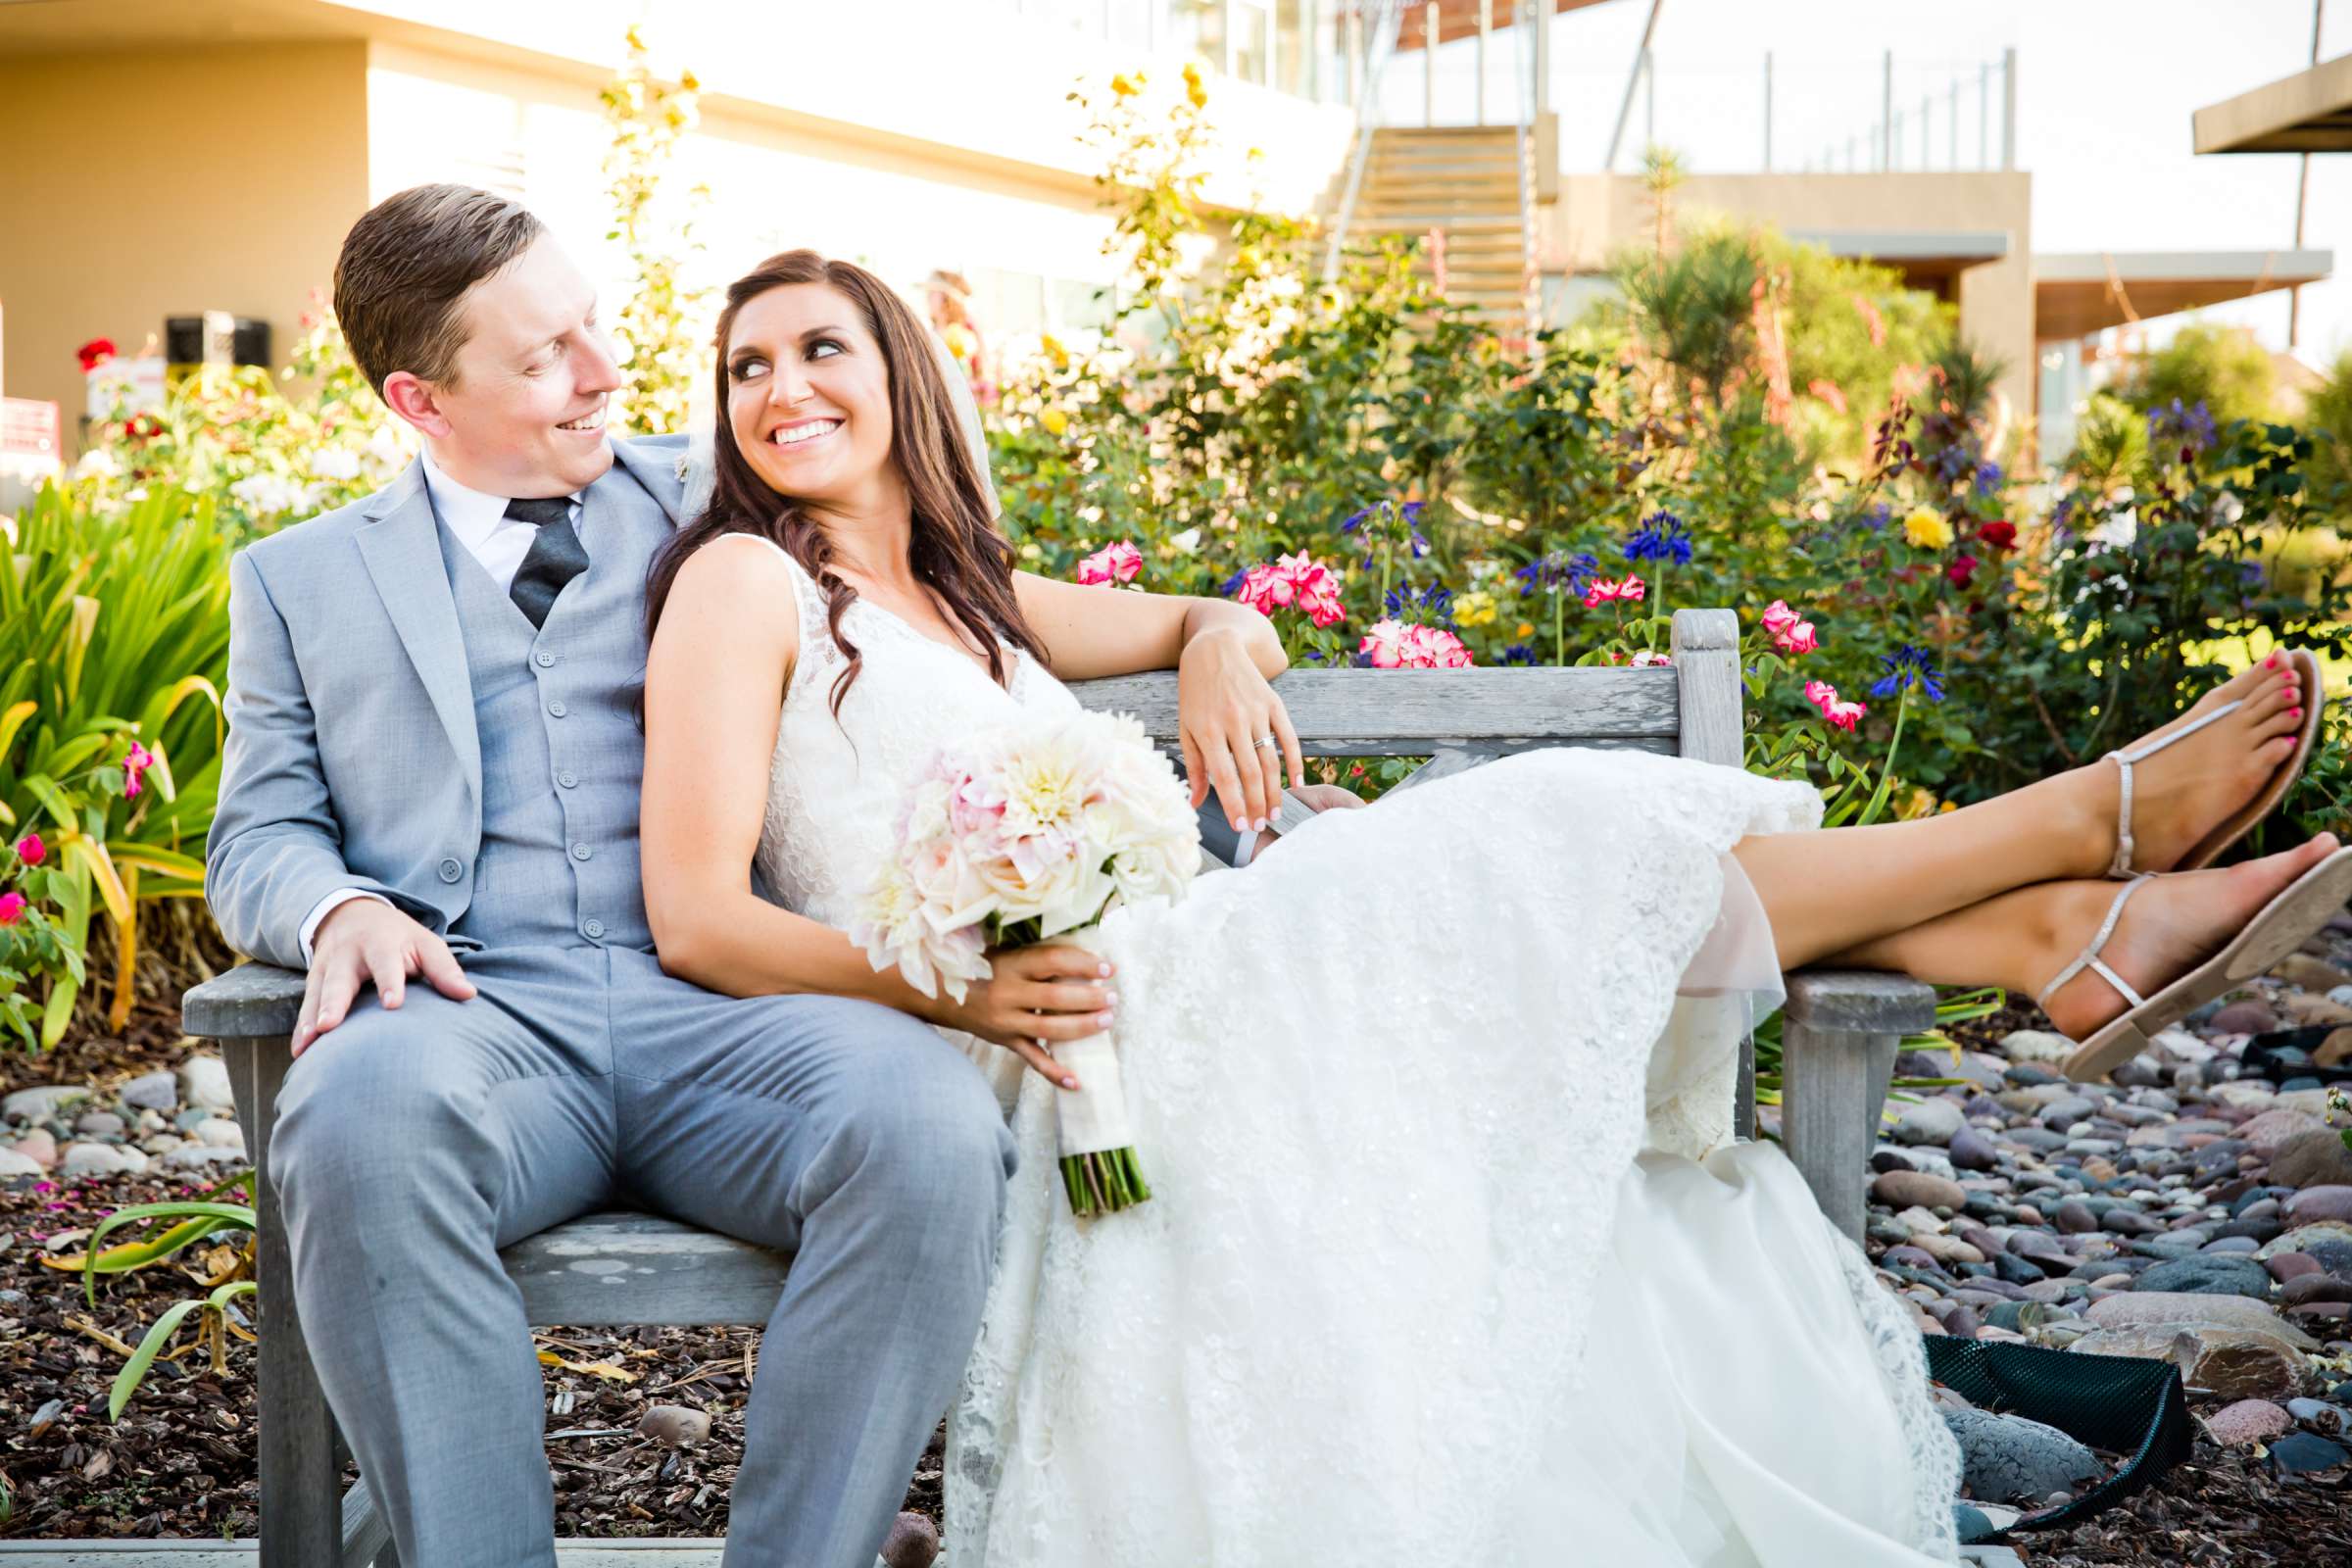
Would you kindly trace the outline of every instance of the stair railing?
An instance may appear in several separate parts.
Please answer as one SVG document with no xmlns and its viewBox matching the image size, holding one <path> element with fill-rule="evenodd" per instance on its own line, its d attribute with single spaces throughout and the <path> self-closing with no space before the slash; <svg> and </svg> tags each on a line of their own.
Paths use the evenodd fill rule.
<svg viewBox="0 0 2352 1568">
<path fill-rule="evenodd" d="M 1541 289 L 1536 227 L 1538 187 L 1534 168 L 1538 96 L 1535 74 L 1544 52 L 1536 46 L 1535 27 L 1550 25 L 1549 4 L 1521 4 L 1514 7 L 1513 25 L 1516 59 L 1513 74 L 1517 89 L 1517 172 L 1521 247 L 1521 329 L 1532 349 L 1538 342 Z"/>
<path fill-rule="evenodd" d="M 1342 254 L 1360 191 L 1378 119 L 1382 76 L 1396 47 L 1404 0 L 1358 0 L 1358 11 L 1367 24 L 1360 30 L 1355 79 L 1360 85 L 1353 107 L 1356 121 L 1353 144 L 1342 196 L 1326 247 L 1323 280 L 1327 285 L 1338 280 Z"/>
</svg>

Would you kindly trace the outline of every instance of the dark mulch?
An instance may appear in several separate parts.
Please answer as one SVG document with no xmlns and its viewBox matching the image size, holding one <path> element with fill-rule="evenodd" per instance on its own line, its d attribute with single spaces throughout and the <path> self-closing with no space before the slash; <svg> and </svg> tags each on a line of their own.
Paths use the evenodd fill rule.
<svg viewBox="0 0 2352 1568">
<path fill-rule="evenodd" d="M 194 1344 L 178 1363 L 161 1362 L 116 1423 L 105 1416 L 111 1383 L 125 1359 L 78 1325 L 134 1346 L 169 1303 L 198 1292 L 195 1282 L 166 1266 L 102 1280 L 95 1307 L 85 1303 L 79 1277 L 40 1265 L 42 1244 L 62 1232 L 64 1251 L 80 1250 L 73 1235 L 119 1206 L 195 1196 L 206 1185 L 173 1177 L 141 1176 L 0 1188 L 0 1470 L 15 1509 L 0 1537 L 54 1539 L 252 1537 L 258 1517 L 252 1348 L 230 1337 L 225 1376 L 211 1372 L 209 1352 Z M 749 1328 L 551 1328 L 535 1332 L 536 1343 L 576 1364 L 617 1367 L 631 1382 L 555 1366 L 547 1367 L 549 1447 L 559 1535 L 596 1538 L 724 1535 L 731 1484 L 741 1459 L 748 1355 L 755 1371 L 760 1332 Z M 636 1436 L 637 1422 L 654 1404 L 684 1404 L 711 1415 L 711 1437 L 697 1446 L 674 1449 Z M 939 1434 L 914 1472 L 905 1505 L 938 1518 L 941 1500 Z"/>
<path fill-rule="evenodd" d="M 2280 1476 L 2250 1448 L 2222 1449 L 2200 1441 L 2191 1459 L 2173 1468 L 2157 1486 L 2071 1529 L 2026 1535 L 2018 1543 L 2021 1555 L 2037 1568 L 2309 1568 L 2352 1562 L 2352 1474 L 2342 1470 L 2315 1475 Z"/>
</svg>

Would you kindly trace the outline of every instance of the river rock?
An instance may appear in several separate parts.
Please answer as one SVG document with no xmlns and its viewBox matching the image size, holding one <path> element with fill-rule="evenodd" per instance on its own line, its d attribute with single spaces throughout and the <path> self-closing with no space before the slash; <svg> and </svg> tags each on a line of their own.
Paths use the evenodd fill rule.
<svg viewBox="0 0 2352 1568">
<path fill-rule="evenodd" d="M 149 1167 L 148 1155 L 134 1147 L 93 1143 L 73 1143 L 63 1151 L 60 1173 L 67 1177 L 96 1176 L 144 1173 Z"/>
<path fill-rule="evenodd" d="M 220 1056 L 208 1054 L 199 1054 L 186 1058 L 175 1068 L 180 1100 L 187 1105 L 227 1114 L 233 1112 L 234 1098 L 225 1064 Z"/>
<path fill-rule="evenodd" d="M 2280 1252 L 2264 1259 L 2258 1250 L 2257 1256 L 2277 1281 L 2284 1285 L 2298 1278 L 2325 1273 L 2325 1267 L 2319 1260 L 2301 1252 Z"/>
<path fill-rule="evenodd" d="M 186 1145 L 172 1150 L 161 1157 L 164 1168 L 174 1170 L 209 1170 L 246 1164 L 244 1150 L 193 1145 Z"/>
<path fill-rule="evenodd" d="M 2289 1136 L 2281 1142 L 2270 1159 L 2270 1180 L 2279 1185 L 2301 1188 L 2326 1185 L 2352 1185 L 2352 1149 L 2346 1149 L 2338 1133 L 2326 1127 Z"/>
<path fill-rule="evenodd" d="M 2323 1301 L 2352 1301 L 2352 1280 L 2322 1273 L 2313 1273 L 2287 1282 L 2280 1291 L 2280 1299 L 2283 1305 L 2292 1306 Z"/>
<path fill-rule="evenodd" d="M 2013 1062 L 2029 1062 L 2048 1064 L 2062 1063 L 2074 1054 L 2077 1045 L 2065 1037 L 2048 1031 L 2017 1030 L 2005 1035 L 1996 1048 Z"/>
<path fill-rule="evenodd" d="M 2223 1407 L 2204 1418 L 2204 1423 L 2214 1442 L 2222 1446 L 2240 1446 L 2268 1441 L 2294 1428 L 2294 1422 L 2288 1411 L 2269 1400 L 2243 1399 Z"/>
<path fill-rule="evenodd" d="M 2270 1458 L 2279 1470 L 2289 1473 L 2305 1473 L 2335 1468 L 2352 1461 L 2352 1453 L 2339 1444 L 2310 1433 L 2296 1432 L 2280 1438 L 2270 1448 Z"/>
<path fill-rule="evenodd" d="M 2228 1004 L 2207 1019 L 2207 1028 L 2214 1034 L 2258 1034 L 2278 1028 L 2278 1019 L 2271 1007 L 2259 1001 L 2248 999 Z"/>
<path fill-rule="evenodd" d="M 1947 1155 L 1954 1167 L 1974 1171 L 1992 1171 L 2000 1166 L 1999 1152 L 1990 1137 L 1972 1126 L 1963 1126 L 1951 1136 Z"/>
<path fill-rule="evenodd" d="M 2309 954 L 2292 953 L 2272 967 L 2271 974 L 2308 992 L 2316 992 L 2324 996 L 2335 987 L 2352 982 L 2352 975 L 2326 960 Z"/>
<path fill-rule="evenodd" d="M 2286 1412 L 2296 1420 L 2324 1436 L 2333 1437 L 2345 1430 L 2348 1413 L 2344 1407 L 2323 1400 L 2305 1397 L 2287 1400 Z"/>
<path fill-rule="evenodd" d="M 1945 1410 L 1944 1418 L 1960 1446 L 1964 1459 L 1964 1483 L 1974 1497 L 2007 1503 L 2038 1503 L 2053 1492 L 2072 1492 L 2101 1476 L 2103 1466 L 2086 1446 L 2059 1430 L 2025 1418 L 1978 1411 Z"/>
<path fill-rule="evenodd" d="M 46 1127 L 36 1127 L 14 1145 L 14 1152 L 33 1161 L 46 1170 L 55 1170 L 59 1158 L 59 1149 L 54 1137 Z"/>
<path fill-rule="evenodd" d="M 1914 1206 L 1933 1208 L 1939 1206 L 1957 1209 L 1966 1202 L 1967 1193 L 1958 1183 L 1923 1171 L 1903 1169 L 1884 1172 L 1873 1179 L 1870 1194 L 1875 1200 L 1899 1210 Z"/>
<path fill-rule="evenodd" d="M 1913 1146 L 1946 1144 L 1966 1123 L 1959 1105 L 1950 1100 L 1936 1097 L 1903 1106 L 1890 1135 L 1895 1143 Z"/>
<path fill-rule="evenodd" d="M 2242 1297 L 2139 1291 L 2117 1294 L 2089 1305 L 2082 1314 L 2097 1327 L 2111 1329 L 2156 1327 L 2218 1330 L 2270 1334 L 2291 1348 L 2305 1351 L 2319 1349 L 2319 1343 L 2283 1321 L 2268 1303 Z"/>
<path fill-rule="evenodd" d="M 12 1092 L 0 1101 L 0 1115 L 12 1120 L 37 1122 L 55 1118 L 62 1106 L 89 1099 L 91 1091 L 84 1086 L 48 1085 Z"/>
<path fill-rule="evenodd" d="M 707 1412 L 690 1407 L 670 1404 L 658 1404 L 648 1408 L 638 1423 L 637 1430 L 641 1436 L 651 1438 L 672 1447 L 693 1446 L 706 1441 L 710 1434 L 711 1420 Z"/>
<path fill-rule="evenodd" d="M 940 1554 L 941 1541 L 937 1527 L 927 1516 L 919 1512 L 908 1510 L 898 1513 L 886 1535 L 878 1555 L 879 1568 L 930 1568 Z"/>
<path fill-rule="evenodd" d="M 2291 994 L 2281 999 L 2279 1005 L 2288 1020 L 2297 1027 L 2352 1024 L 2352 1007 L 2324 997 L 2307 994 Z"/>
<path fill-rule="evenodd" d="M 2298 1192 L 2282 1205 L 2282 1215 L 2288 1226 L 2298 1226 L 2318 1221 L 2352 1222 L 2352 1185 L 2326 1184 L 2307 1187 Z"/>
<path fill-rule="evenodd" d="M 2078 1199 L 2069 1199 L 2059 1204 L 2053 1217 L 2058 1228 L 2068 1234 L 2086 1234 L 2100 1229 L 2099 1215 L 2088 1204 Z"/>
<path fill-rule="evenodd" d="M 2255 1254 L 2257 1259 L 2265 1261 L 2283 1252 L 2301 1252 L 2309 1255 L 2328 1272 L 2352 1276 L 2352 1224 L 2335 1221 L 2316 1221 L 2293 1228 L 2265 1246 Z"/>
<path fill-rule="evenodd" d="M 2272 1333 L 2216 1328 L 2201 1330 L 2153 1325 L 2141 1327 L 2100 1329 L 2082 1337 L 2070 1348 L 2073 1352 L 2174 1360 L 2189 1383 L 2212 1390 L 2227 1398 L 2283 1399 L 2297 1394 L 2308 1362 L 2302 1353 Z"/>
<path fill-rule="evenodd" d="M 2287 1140 L 2302 1133 L 2325 1130 L 2325 1122 L 2305 1112 L 2274 1106 L 2261 1111 L 2237 1129 L 2237 1136 L 2246 1142 L 2254 1152 L 2270 1159 Z"/>
<path fill-rule="evenodd" d="M 212 1148 L 235 1150 L 241 1152 L 245 1148 L 243 1132 L 237 1122 L 218 1117 L 211 1117 L 197 1124 L 194 1131 L 198 1143 Z"/>
<path fill-rule="evenodd" d="M 48 1173 L 46 1167 L 12 1149 L 0 1149 L 0 1178 L 12 1178 L 21 1176 L 39 1177 Z"/>
<path fill-rule="evenodd" d="M 98 1140 L 117 1138 L 123 1134 L 126 1124 L 122 1116 L 110 1111 L 93 1110 L 82 1113 L 75 1119 L 73 1129 L 77 1137 Z"/>
<path fill-rule="evenodd" d="M 1930 1233 L 1914 1234 L 1910 1245 L 1927 1253 L 1939 1265 L 1949 1267 L 1961 1264 L 1983 1264 L 1986 1254 L 1977 1247 L 1955 1236 Z"/>
<path fill-rule="evenodd" d="M 123 1087 L 122 1097 L 124 1103 L 132 1107 L 169 1111 L 178 1104 L 178 1091 L 175 1076 L 170 1070 L 160 1070 L 139 1076 Z"/>
</svg>

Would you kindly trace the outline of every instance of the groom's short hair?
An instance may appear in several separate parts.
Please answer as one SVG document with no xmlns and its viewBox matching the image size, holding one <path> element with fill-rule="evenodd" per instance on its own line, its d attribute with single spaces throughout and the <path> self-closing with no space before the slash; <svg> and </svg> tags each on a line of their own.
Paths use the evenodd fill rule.
<svg viewBox="0 0 2352 1568">
<path fill-rule="evenodd" d="M 454 183 L 435 183 L 405 189 L 373 206 L 347 233 L 335 269 L 333 306 L 355 362 L 380 396 L 388 375 L 402 369 L 429 382 L 448 383 L 466 336 L 460 307 L 467 289 L 510 264 L 545 231 L 543 223 L 517 202 L 493 193 Z"/>
</svg>

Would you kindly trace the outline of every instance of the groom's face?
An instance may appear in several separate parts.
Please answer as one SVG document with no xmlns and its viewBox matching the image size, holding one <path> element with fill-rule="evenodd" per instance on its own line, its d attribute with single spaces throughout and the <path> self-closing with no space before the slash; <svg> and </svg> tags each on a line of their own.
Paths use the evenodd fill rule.
<svg viewBox="0 0 2352 1568">
<path fill-rule="evenodd" d="M 458 482 L 487 493 L 514 498 L 544 497 L 577 492 L 603 474 L 613 461 L 605 426 L 608 398 L 622 380 L 597 318 L 595 290 L 553 239 L 543 236 L 506 268 L 472 286 L 462 303 L 466 337 L 452 380 L 427 389 L 440 428 L 424 427 L 436 462 Z"/>
</svg>

